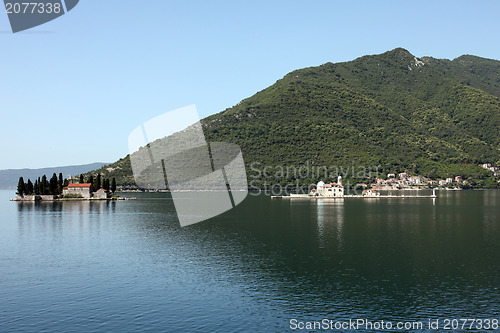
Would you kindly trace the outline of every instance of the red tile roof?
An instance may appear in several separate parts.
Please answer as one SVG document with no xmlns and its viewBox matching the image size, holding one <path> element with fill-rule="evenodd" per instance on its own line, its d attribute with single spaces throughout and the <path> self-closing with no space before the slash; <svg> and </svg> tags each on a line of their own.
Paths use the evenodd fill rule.
<svg viewBox="0 0 500 333">
<path fill-rule="evenodd" d="M 68 188 L 89 188 L 93 185 L 89 183 L 84 183 L 82 184 L 70 184 L 69 183 Z"/>
</svg>

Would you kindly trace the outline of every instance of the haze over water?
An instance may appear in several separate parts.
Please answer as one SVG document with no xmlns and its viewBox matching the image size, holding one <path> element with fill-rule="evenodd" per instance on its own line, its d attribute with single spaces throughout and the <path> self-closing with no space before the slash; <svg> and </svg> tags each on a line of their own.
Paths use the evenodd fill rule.
<svg viewBox="0 0 500 333">
<path fill-rule="evenodd" d="M 321 319 L 344 320 L 359 318 L 400 321 L 454 318 L 500 318 L 500 191 L 439 191 L 437 199 L 346 199 L 342 201 L 272 200 L 266 196 L 249 196 L 240 206 L 216 218 L 183 229 L 179 225 L 169 194 L 138 194 L 138 201 L 104 202 L 17 203 L 7 201 L 15 194 L 7 191 L 0 191 L 0 331 L 38 332 L 42 331 L 103 332 L 161 331 L 170 332 L 275 332 L 290 331 L 290 320 L 312 321 Z"/>
</svg>

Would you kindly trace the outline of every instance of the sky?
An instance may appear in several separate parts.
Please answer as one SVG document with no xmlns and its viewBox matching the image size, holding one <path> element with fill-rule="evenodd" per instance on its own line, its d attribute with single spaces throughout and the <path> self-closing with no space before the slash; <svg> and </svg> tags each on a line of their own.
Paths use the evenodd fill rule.
<svg viewBox="0 0 500 333">
<path fill-rule="evenodd" d="M 427 56 L 452 59 L 464 54 L 472 54 L 487 58 L 500 59 L 500 1 L 484 1 L 255 1 L 82 0 L 72 11 L 50 22 L 26 31 L 12 34 L 6 13 L 0 13 L 0 153 L 0 169 L 35 168 L 84 164 L 95 162 L 113 162 L 128 154 L 128 135 L 138 126 L 150 119 L 169 111 L 195 104 L 201 118 L 224 110 L 274 83 L 291 71 L 324 63 L 349 61 L 364 55 L 381 53 L 401 46 L 418 57 Z"/>
</svg>

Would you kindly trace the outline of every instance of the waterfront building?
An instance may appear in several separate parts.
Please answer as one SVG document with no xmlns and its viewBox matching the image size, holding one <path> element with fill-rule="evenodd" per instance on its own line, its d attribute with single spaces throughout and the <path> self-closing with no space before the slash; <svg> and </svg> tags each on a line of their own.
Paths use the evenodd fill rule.
<svg viewBox="0 0 500 333">
<path fill-rule="evenodd" d="M 88 183 L 78 184 L 76 184 L 72 183 L 74 184 L 69 184 L 68 186 L 63 188 L 63 194 L 64 196 L 69 195 L 79 195 L 83 198 L 90 198 L 92 195 L 93 191 L 92 184 Z"/>
<path fill-rule="evenodd" d="M 310 195 L 314 196 L 329 197 L 344 197 L 344 188 L 342 184 L 342 178 L 343 177 L 339 176 L 336 184 L 332 182 L 333 183 L 326 184 L 322 181 L 318 182 L 316 187 L 317 187 L 315 191 L 311 191 Z"/>
</svg>

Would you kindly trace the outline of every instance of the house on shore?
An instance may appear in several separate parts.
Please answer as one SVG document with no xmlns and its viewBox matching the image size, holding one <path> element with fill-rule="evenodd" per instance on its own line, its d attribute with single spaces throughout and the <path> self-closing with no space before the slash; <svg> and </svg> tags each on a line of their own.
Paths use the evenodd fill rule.
<svg viewBox="0 0 500 333">
<path fill-rule="evenodd" d="M 362 194 L 363 196 L 372 197 L 380 196 L 380 192 L 377 191 L 373 189 L 367 189 L 362 192 Z"/>
<path fill-rule="evenodd" d="M 83 183 L 81 184 L 70 184 L 66 187 L 63 188 L 63 194 L 64 196 L 69 195 L 73 195 L 80 196 L 83 198 L 91 198 L 92 196 L 93 191 L 92 184 L 88 183 Z"/>
<path fill-rule="evenodd" d="M 106 199 L 110 197 L 109 192 L 102 188 L 93 193 L 93 198 L 98 199 Z"/>
<path fill-rule="evenodd" d="M 410 176 L 410 174 L 406 172 L 402 172 L 404 173 L 399 173 L 398 175 L 400 180 L 407 180 Z"/>
<path fill-rule="evenodd" d="M 418 185 L 422 184 L 422 180 L 421 177 L 417 176 L 411 176 L 406 179 L 413 185 Z"/>
</svg>

